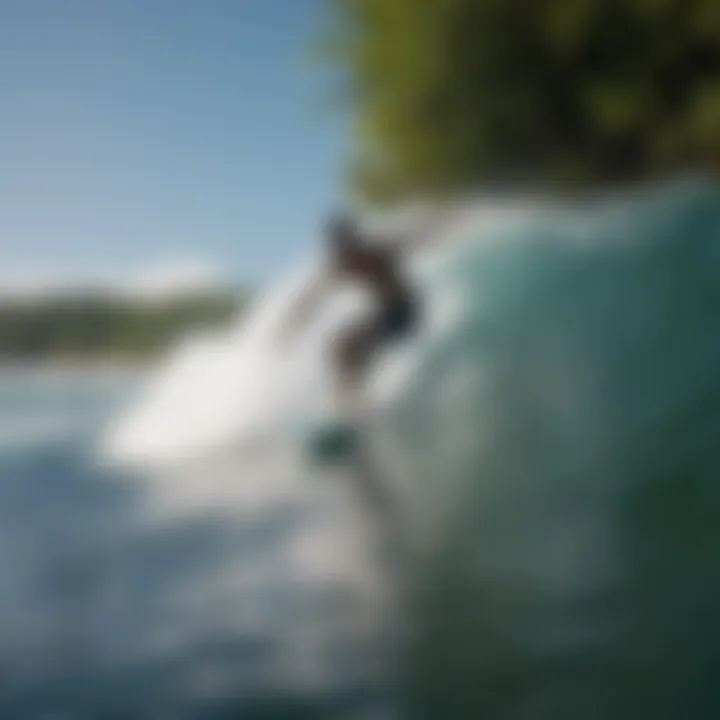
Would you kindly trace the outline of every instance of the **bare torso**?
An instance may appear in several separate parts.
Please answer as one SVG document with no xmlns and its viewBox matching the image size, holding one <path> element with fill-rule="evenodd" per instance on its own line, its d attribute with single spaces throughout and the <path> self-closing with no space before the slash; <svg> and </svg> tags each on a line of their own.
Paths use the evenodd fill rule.
<svg viewBox="0 0 720 720">
<path fill-rule="evenodd" d="M 409 289 L 401 277 L 398 266 L 398 260 L 395 252 L 384 248 L 364 245 L 358 245 L 350 251 L 334 258 L 333 271 L 339 279 L 355 280 L 360 282 L 376 294 L 384 305 L 393 305 L 398 302 L 406 302 L 410 295 Z"/>
</svg>

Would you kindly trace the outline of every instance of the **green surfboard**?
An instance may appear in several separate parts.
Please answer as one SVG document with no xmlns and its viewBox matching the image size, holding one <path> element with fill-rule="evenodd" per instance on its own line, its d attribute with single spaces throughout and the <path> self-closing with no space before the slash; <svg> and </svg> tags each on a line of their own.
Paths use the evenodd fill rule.
<svg viewBox="0 0 720 720">
<path fill-rule="evenodd" d="M 321 427 L 313 431 L 310 435 L 308 442 L 309 453 L 312 460 L 317 463 L 324 464 L 333 463 L 351 459 L 355 456 L 360 444 L 360 429 L 356 426 L 349 424 L 339 424 L 335 423 Z"/>
</svg>

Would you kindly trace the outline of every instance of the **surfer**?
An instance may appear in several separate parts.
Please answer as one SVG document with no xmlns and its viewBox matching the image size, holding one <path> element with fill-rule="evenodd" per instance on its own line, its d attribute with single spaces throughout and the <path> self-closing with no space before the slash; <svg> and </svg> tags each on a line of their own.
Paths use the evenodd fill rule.
<svg viewBox="0 0 720 720">
<path fill-rule="evenodd" d="M 379 350 L 388 345 L 406 339 L 417 326 L 419 315 L 417 295 L 401 274 L 401 265 L 403 244 L 388 238 L 373 238 L 363 232 L 347 217 L 335 216 L 326 227 L 327 247 L 323 273 L 300 299 L 288 323 L 296 328 L 303 323 L 331 287 L 343 282 L 357 282 L 369 290 L 377 302 L 376 310 L 367 317 L 345 328 L 333 338 L 329 349 L 337 378 L 337 405 L 351 411 L 357 410 L 362 385 L 368 366 Z"/>
</svg>

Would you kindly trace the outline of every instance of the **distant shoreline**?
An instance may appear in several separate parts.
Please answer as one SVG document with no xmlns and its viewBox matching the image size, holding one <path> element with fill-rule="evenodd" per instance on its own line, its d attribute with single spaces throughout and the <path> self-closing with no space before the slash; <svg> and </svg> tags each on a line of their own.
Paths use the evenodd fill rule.
<svg viewBox="0 0 720 720">
<path fill-rule="evenodd" d="M 45 373 L 75 375 L 91 374 L 96 375 L 143 375 L 153 370 L 158 365 L 157 361 L 122 359 L 92 359 L 88 358 L 66 359 L 23 360 L 7 358 L 0 358 L 0 374 L 7 372 L 12 373 L 36 374 Z"/>
<path fill-rule="evenodd" d="M 27 368 L 44 371 L 81 372 L 135 372 L 152 366 L 182 340 L 195 334 L 226 326 L 244 305 L 243 300 L 235 295 L 217 292 L 209 295 L 178 296 L 159 305 L 142 299 L 120 299 L 101 294 L 71 295 L 44 298 L 41 302 L 0 304 L 0 367 Z"/>
</svg>

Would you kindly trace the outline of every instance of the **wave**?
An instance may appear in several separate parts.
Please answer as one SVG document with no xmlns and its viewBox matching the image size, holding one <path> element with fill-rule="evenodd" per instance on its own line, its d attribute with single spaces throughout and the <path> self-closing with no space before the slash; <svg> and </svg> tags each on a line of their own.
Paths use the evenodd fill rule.
<svg viewBox="0 0 720 720">
<path fill-rule="evenodd" d="M 684 716 L 688 707 L 718 709 L 712 657 L 720 636 L 715 609 L 720 597 L 716 563 L 720 517 L 717 488 L 720 440 L 720 194 L 713 183 L 692 180 L 574 205 L 501 209 L 470 207 L 454 229 L 454 240 L 414 259 L 410 270 L 430 310 L 420 334 L 379 366 L 371 379 L 372 415 L 367 424 L 367 439 L 377 476 L 400 491 L 400 504 L 423 551 L 410 569 L 404 613 L 415 625 L 402 673 L 411 718 L 476 717 L 488 718 Z M 323 352 L 329 331 L 362 306 L 359 297 L 335 299 L 295 351 L 277 357 L 272 340 L 298 289 L 313 273 L 309 266 L 262 300 L 248 324 L 186 347 L 173 357 L 112 435 L 110 447 L 118 457 L 179 464 L 262 429 L 279 447 L 302 443 L 303 428 L 323 413 L 327 372 Z"/>
</svg>

